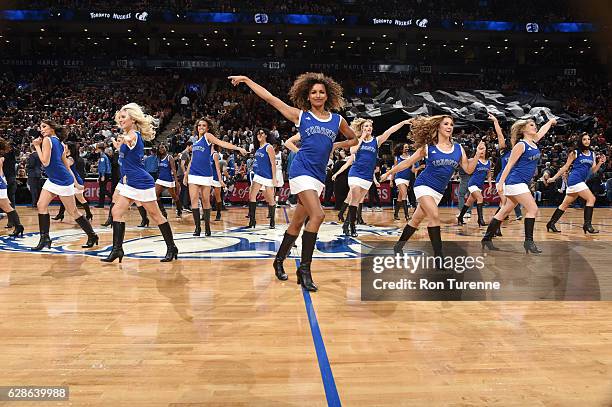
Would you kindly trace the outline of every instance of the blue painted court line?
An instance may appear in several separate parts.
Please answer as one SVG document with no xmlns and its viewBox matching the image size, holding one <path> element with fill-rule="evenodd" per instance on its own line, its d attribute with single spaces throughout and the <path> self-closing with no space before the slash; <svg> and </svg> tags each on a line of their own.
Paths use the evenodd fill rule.
<svg viewBox="0 0 612 407">
<path fill-rule="evenodd" d="M 320 329 L 310 294 L 310 292 L 302 288 L 302 292 L 310 326 L 312 336 L 316 352 L 321 375 L 328 405 L 334 407 L 342 405 L 340 399 L 335 382 Z M 283 208 L 286 221 L 289 224 L 289 220 L 286 208 Z M 295 259 L 296 265 L 299 268 L 300 263 L 298 259 Z"/>
</svg>

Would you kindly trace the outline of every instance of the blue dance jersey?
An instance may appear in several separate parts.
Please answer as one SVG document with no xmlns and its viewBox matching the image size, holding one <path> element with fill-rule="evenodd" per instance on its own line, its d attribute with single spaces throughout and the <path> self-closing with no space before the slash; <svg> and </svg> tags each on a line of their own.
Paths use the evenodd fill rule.
<svg viewBox="0 0 612 407">
<path fill-rule="evenodd" d="M 582 182 L 586 182 L 591 172 L 592 167 L 595 161 L 595 155 L 591 150 L 586 155 L 576 150 L 576 158 L 573 162 L 572 169 L 569 174 L 568 179 L 568 186 L 573 186 Z"/>
<path fill-rule="evenodd" d="M 208 142 L 205 136 L 203 136 L 197 141 L 193 144 L 191 165 L 189 175 L 192 175 L 206 177 L 212 177 L 212 173 L 210 164 L 211 150 L 211 146 Z"/>
<path fill-rule="evenodd" d="M 491 163 L 489 159 L 483 164 L 479 159 L 477 165 L 473 173 L 468 182 L 468 187 L 472 186 L 476 186 L 480 187 L 483 185 L 491 167 Z"/>
<path fill-rule="evenodd" d="M 267 149 L 270 144 L 266 143 L 257 150 L 255 154 L 255 161 L 253 169 L 254 173 L 259 176 L 266 179 L 272 179 L 272 168 L 270 159 L 268 153 Z"/>
<path fill-rule="evenodd" d="M 302 111 L 300 115 L 298 126 L 301 139 L 301 147 L 293 160 L 290 168 L 289 177 L 291 179 L 301 176 L 309 176 L 314 178 L 323 183 L 325 183 L 327 165 L 331 151 L 339 129 L 342 118 L 339 114 L 331 113 L 329 120 L 320 120 L 313 113 Z"/>
<path fill-rule="evenodd" d="M 376 138 L 373 138 L 369 141 L 362 141 L 357 152 L 353 163 L 349 171 L 348 177 L 356 177 L 368 181 L 373 181 L 373 173 L 377 162 L 378 146 Z"/>
<path fill-rule="evenodd" d="M 170 164 L 170 157 L 171 156 L 167 155 L 164 159 L 159 161 L 159 172 L 158 179 L 162 180 L 163 181 L 170 182 L 174 181 Z"/>
<path fill-rule="evenodd" d="M 144 169 L 144 143 L 140 132 L 136 132 L 136 144 L 131 148 L 126 144 L 122 144 L 120 148 L 121 172 L 125 177 L 127 185 L 133 188 L 143 190 L 154 188 L 155 183 L 153 177 Z"/>
<path fill-rule="evenodd" d="M 49 180 L 56 185 L 65 186 L 73 185 L 74 181 L 73 176 L 65 165 L 62 159 L 64 152 L 64 147 L 59 139 L 55 136 L 50 136 L 51 146 L 51 155 L 49 165 L 44 168 Z"/>
<path fill-rule="evenodd" d="M 455 169 L 459 167 L 462 157 L 462 150 L 460 144 L 454 143 L 451 152 L 447 153 L 434 146 L 427 146 L 427 156 L 425 160 L 425 168 L 417 177 L 414 186 L 427 186 L 433 189 L 438 193 L 443 194 Z"/>
<path fill-rule="evenodd" d="M 523 183 L 525 184 L 529 184 L 535 174 L 540 157 L 541 156 L 540 151 L 537 146 L 532 146 L 523 140 L 518 141 L 524 145 L 524 151 L 511 170 L 505 182 L 506 185 L 514 185 Z"/>
</svg>

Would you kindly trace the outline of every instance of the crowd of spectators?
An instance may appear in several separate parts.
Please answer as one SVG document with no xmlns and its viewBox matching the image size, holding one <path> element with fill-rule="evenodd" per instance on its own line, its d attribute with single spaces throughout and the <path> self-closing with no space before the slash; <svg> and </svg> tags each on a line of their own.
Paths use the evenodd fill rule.
<svg viewBox="0 0 612 407">
<path fill-rule="evenodd" d="M 136 101 L 163 121 L 158 142 L 164 142 L 179 164 L 189 143 L 197 140 L 193 130 L 196 120 L 201 117 L 212 117 L 217 124 L 216 135 L 252 153 L 244 158 L 224 151 L 224 161 L 231 169 L 231 182 L 247 180 L 253 161 L 254 144 L 253 135 L 258 127 L 270 128 L 280 144 L 296 132 L 295 127 L 245 87 L 232 87 L 224 70 L 210 71 L 205 75 L 197 72 L 189 73 L 119 70 L 99 70 L 95 71 L 46 69 L 28 72 L 7 71 L 0 74 L 0 136 L 12 141 L 15 154 L 15 172 L 17 177 L 28 177 L 28 162 L 31 154 L 30 141 L 39 134 L 37 127 L 41 118 L 51 117 L 64 124 L 68 133 L 68 141 L 78 142 L 86 174 L 96 177 L 99 154 L 95 149 L 101 147 L 108 157 L 113 157 L 110 139 L 118 131 L 112 117 L 118 108 L 129 101 Z M 612 122 L 612 107 L 605 95 L 610 93 L 611 84 L 598 77 L 568 79 L 552 77 L 535 81 L 529 78 L 518 81 L 510 76 L 496 75 L 469 78 L 458 81 L 452 77 L 428 76 L 404 73 L 398 74 L 351 73 L 338 71 L 333 76 L 344 86 L 346 98 L 357 97 L 357 87 L 367 87 L 373 95 L 385 88 L 404 87 L 414 92 L 442 88 L 450 89 L 475 88 L 486 84 L 493 88 L 520 91 L 531 89 L 550 99 L 559 99 L 568 111 L 580 114 L 585 113 L 596 117 L 596 123 L 587 129 L 569 126 L 556 128 L 540 142 L 542 158 L 534 186 L 543 200 L 552 202 L 561 196 L 562 180 L 554 187 L 541 181 L 545 173 L 555 171 L 564 164 L 574 137 L 584 130 L 592 134 L 594 150 L 608 156 L 608 162 L 612 162 L 611 149 L 603 134 Z M 469 151 L 474 151 L 476 144 L 484 137 L 489 140 L 489 152 L 494 162 L 498 155 L 491 127 L 456 129 L 455 138 Z M 295 74 L 282 71 L 272 75 L 255 72 L 250 75 L 274 94 L 288 101 L 286 96 Z M 383 173 L 393 163 L 392 146 L 382 149 L 379 165 Z M 594 190 L 600 188 L 611 176 L 605 166 L 593 179 Z M 337 151 L 330 162 L 330 171 L 341 158 Z M 288 152 L 281 147 L 285 174 Z M 404 138 L 396 136 L 392 143 L 406 142 Z"/>
</svg>

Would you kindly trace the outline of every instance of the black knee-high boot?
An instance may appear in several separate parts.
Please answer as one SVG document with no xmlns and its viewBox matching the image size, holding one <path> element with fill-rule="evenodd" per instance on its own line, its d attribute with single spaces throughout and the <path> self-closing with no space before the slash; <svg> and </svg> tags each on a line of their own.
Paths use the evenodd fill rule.
<svg viewBox="0 0 612 407">
<path fill-rule="evenodd" d="M 403 248 L 405 244 L 417 230 L 417 228 L 415 228 L 407 224 L 404 228 L 402 233 L 398 241 L 394 246 L 394 252 L 396 253 L 403 254 Z"/>
<path fill-rule="evenodd" d="M 556 228 L 556 223 L 563 215 L 565 211 L 562 210 L 558 208 L 557 207 L 555 211 L 546 225 L 546 227 L 548 232 L 558 233 L 562 232 Z"/>
<path fill-rule="evenodd" d="M 194 220 L 195 228 L 194 233 L 193 231 L 193 236 L 200 236 L 201 232 L 201 224 L 200 209 L 198 208 L 192 208 L 192 215 Z"/>
<path fill-rule="evenodd" d="M 163 216 L 167 219 L 167 213 L 164 205 L 161 200 L 162 199 L 158 199 L 157 202 L 159 208 Z"/>
<path fill-rule="evenodd" d="M 98 235 L 94 231 L 90 223 L 83 215 L 75 219 L 76 222 L 87 235 L 88 239 L 86 244 L 81 246 L 83 248 L 90 248 L 98 244 L 99 240 Z"/>
<path fill-rule="evenodd" d="M 348 208 L 348 213 L 344 221 L 342 229 L 344 235 L 349 237 L 351 233 L 350 229 L 351 221 L 353 224 L 353 229 L 354 227 L 355 221 L 357 217 L 357 207 L 352 205 L 351 204 Z"/>
<path fill-rule="evenodd" d="M 207 209 L 203 209 L 203 215 L 205 230 L 205 236 L 211 236 L 211 229 L 210 225 L 211 213 L 211 208 L 205 208 Z"/>
<path fill-rule="evenodd" d="M 586 235 L 587 231 L 588 233 L 593 234 L 599 233 L 599 230 L 594 229 L 592 225 L 592 220 L 594 207 L 585 205 L 584 210 L 584 219 L 583 230 Z"/>
<path fill-rule="evenodd" d="M 272 229 L 276 228 L 275 227 L 275 215 L 276 205 L 269 205 L 268 208 L 268 213 L 270 220 L 269 228 Z"/>
<path fill-rule="evenodd" d="M 221 221 L 222 203 L 220 202 L 216 202 L 215 206 L 216 212 L 215 221 Z"/>
<path fill-rule="evenodd" d="M 146 210 L 143 206 L 137 206 L 139 214 L 140 214 L 141 218 L 141 224 L 138 225 L 138 227 L 148 227 L 149 225 L 149 221 Z"/>
<path fill-rule="evenodd" d="M 457 217 L 457 221 L 458 225 L 464 225 L 465 223 L 463 219 L 463 218 L 469 207 L 468 205 L 463 205 L 461 209 L 460 213 Z"/>
<path fill-rule="evenodd" d="M 110 226 L 113 224 L 112 212 L 113 206 L 114 208 L 115 203 L 111 202 L 109 208 L 107 220 L 102 224 L 100 225 L 105 227 Z"/>
<path fill-rule="evenodd" d="M 90 222 L 93 218 L 93 214 L 91 212 L 90 207 L 88 202 L 87 201 L 84 203 L 82 203 L 82 205 L 84 209 L 86 215 L 86 219 Z"/>
<path fill-rule="evenodd" d="M 296 272 L 297 278 L 297 283 L 301 285 L 305 290 L 314 292 L 318 290 L 317 286 L 313 282 L 310 269 L 312 258 L 316 243 L 317 233 L 313 232 L 304 231 L 302 235 L 302 250 L 300 266 Z"/>
<path fill-rule="evenodd" d="M 353 238 L 358 236 L 356 230 L 356 222 L 357 214 L 358 210 L 356 206 L 350 206 L 349 209 L 349 224 L 350 234 Z"/>
<path fill-rule="evenodd" d="M 252 228 L 256 227 L 256 210 L 257 202 L 249 202 L 249 223 L 248 228 Z"/>
<path fill-rule="evenodd" d="M 502 222 L 493 217 L 487 228 L 487 229 L 481 241 L 482 248 L 486 247 L 490 250 L 500 250 L 492 244 L 492 240 L 496 233 Z"/>
<path fill-rule="evenodd" d="M 394 220 L 399 220 L 399 213 L 400 207 L 402 207 L 404 201 L 397 200 L 396 203 L 396 205 L 394 209 Z"/>
<path fill-rule="evenodd" d="M 401 202 L 403 202 L 403 210 L 405 218 L 405 220 L 409 220 L 410 218 L 408 205 L 408 201 L 406 200 L 405 200 Z"/>
<path fill-rule="evenodd" d="M 49 235 L 50 223 L 50 214 L 38 214 L 40 237 L 39 244 L 35 247 L 31 248 L 32 251 L 41 251 L 46 245 L 50 250 L 51 246 L 51 240 Z"/>
<path fill-rule="evenodd" d="M 9 223 L 13 225 L 14 229 L 14 231 L 8 236 L 15 238 L 19 237 L 23 237 L 24 227 L 21 223 L 20 220 L 19 216 L 16 210 L 7 213 L 7 215 Z"/>
<path fill-rule="evenodd" d="M 338 220 L 342 222 L 346 221 L 345 220 L 344 216 L 345 212 L 349 205 L 348 203 L 344 202 L 343 202 L 340 209 L 338 213 Z"/>
<path fill-rule="evenodd" d="M 526 253 L 532 252 L 537 254 L 542 252 L 535 244 L 533 240 L 533 235 L 535 223 L 535 218 L 525 218 L 524 221 L 525 239 L 524 246 Z"/>
<path fill-rule="evenodd" d="M 287 280 L 288 278 L 283 266 L 283 262 L 286 258 L 289 252 L 293 246 L 298 236 L 291 235 L 285 232 L 284 236 L 275 258 L 273 265 L 275 272 L 276 277 L 280 280 Z"/>
<path fill-rule="evenodd" d="M 483 211 L 483 203 L 477 203 L 476 206 L 477 204 L 478 223 L 479 226 L 487 226 L 487 224 L 484 220 Z"/>
<path fill-rule="evenodd" d="M 57 215 L 51 219 L 56 220 L 60 220 L 60 221 L 64 219 L 65 209 L 65 205 L 64 207 L 63 203 L 60 203 L 59 211 Z"/>
<path fill-rule="evenodd" d="M 182 216 L 182 211 L 183 211 L 181 199 L 177 197 L 177 200 L 175 201 L 176 209 L 176 213 L 178 218 L 181 218 Z"/>
<path fill-rule="evenodd" d="M 124 252 L 122 246 L 124 238 L 125 232 L 125 222 L 117 222 L 113 221 L 113 244 L 112 249 L 107 258 L 101 259 L 102 262 L 112 262 L 118 258 L 120 264 L 124 256 Z"/>
<path fill-rule="evenodd" d="M 167 247 L 167 252 L 164 258 L 159 262 L 169 262 L 173 260 L 178 258 L 178 249 L 174 243 L 173 234 L 169 223 L 167 221 L 157 226 L 161 232 Z"/>
<path fill-rule="evenodd" d="M 360 203 L 358 207 L 357 214 L 357 224 L 364 225 L 366 224 L 362 217 L 362 215 L 363 203 Z"/>
<path fill-rule="evenodd" d="M 435 259 L 436 269 L 440 270 L 444 270 L 444 256 L 442 251 L 442 247 L 441 232 L 440 226 L 435 226 L 433 227 L 428 227 L 428 233 L 434 252 Z"/>
</svg>

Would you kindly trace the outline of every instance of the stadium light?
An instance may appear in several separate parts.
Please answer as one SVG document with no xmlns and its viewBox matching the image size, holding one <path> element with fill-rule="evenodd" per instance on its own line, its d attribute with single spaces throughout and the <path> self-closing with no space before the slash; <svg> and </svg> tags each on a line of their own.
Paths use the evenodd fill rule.
<svg viewBox="0 0 612 407">
<path fill-rule="evenodd" d="M 383 34 L 382 37 L 385 38 L 388 36 L 385 34 Z"/>
<path fill-rule="evenodd" d="M 40 31 L 43 32 L 46 30 L 43 28 L 41 28 Z"/>
<path fill-rule="evenodd" d="M 215 35 L 216 34 L 218 33 L 218 30 L 215 30 L 213 31 Z"/>
<path fill-rule="evenodd" d="M 339 35 L 344 36 L 345 36 L 345 33 L 342 33 Z"/>
</svg>

